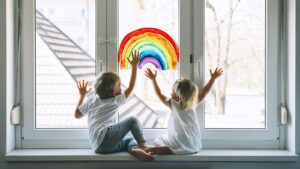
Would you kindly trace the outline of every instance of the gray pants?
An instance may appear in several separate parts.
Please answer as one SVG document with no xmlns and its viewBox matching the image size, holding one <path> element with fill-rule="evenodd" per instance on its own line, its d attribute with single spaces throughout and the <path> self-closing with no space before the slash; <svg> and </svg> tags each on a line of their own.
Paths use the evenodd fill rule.
<svg viewBox="0 0 300 169">
<path fill-rule="evenodd" d="M 109 127 L 108 128 L 105 136 L 102 143 L 101 144 L 97 149 L 95 152 L 98 153 L 111 153 L 115 152 L 126 151 L 131 152 L 129 151 L 133 148 L 137 148 L 139 143 L 145 142 L 145 139 L 144 139 L 142 127 L 139 121 L 139 120 L 134 117 L 129 117 Z M 131 132 L 134 137 L 124 137 L 130 130 Z"/>
</svg>

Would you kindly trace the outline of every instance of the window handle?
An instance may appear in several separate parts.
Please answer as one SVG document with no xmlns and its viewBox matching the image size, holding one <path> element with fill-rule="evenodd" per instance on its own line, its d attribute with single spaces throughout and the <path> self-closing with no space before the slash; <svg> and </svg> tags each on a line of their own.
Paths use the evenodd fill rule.
<svg viewBox="0 0 300 169">
<path fill-rule="evenodd" d="M 200 71 L 201 73 L 200 69 L 201 71 L 201 60 L 197 60 L 198 72 L 199 78 L 201 76 Z"/>
<path fill-rule="evenodd" d="M 100 74 L 103 70 L 103 59 L 99 59 L 98 62 L 99 62 L 98 65 L 99 66 L 98 69 L 100 71 L 98 71 Z"/>
<path fill-rule="evenodd" d="M 117 38 L 113 37 L 106 39 L 108 38 L 103 37 L 99 37 L 98 39 L 98 43 L 103 44 L 116 44 L 117 40 Z"/>
</svg>

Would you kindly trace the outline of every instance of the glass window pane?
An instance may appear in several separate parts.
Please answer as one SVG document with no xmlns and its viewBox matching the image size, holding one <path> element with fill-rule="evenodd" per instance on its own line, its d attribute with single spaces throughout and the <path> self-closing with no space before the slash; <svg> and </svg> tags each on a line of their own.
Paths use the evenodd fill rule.
<svg viewBox="0 0 300 169">
<path fill-rule="evenodd" d="M 118 36 L 120 45 L 124 37 L 129 33 L 135 30 L 146 27 L 158 28 L 170 35 L 178 45 L 179 36 L 178 27 L 179 22 L 178 13 L 179 15 L 178 6 L 178 0 L 163 0 L 165 1 L 157 0 L 119 0 L 119 31 Z M 168 108 L 161 103 L 156 95 L 151 81 L 144 76 L 144 71 L 146 67 L 154 68 L 153 64 L 146 64 L 143 68 L 138 71 L 137 81 L 134 92 L 135 98 L 129 100 L 119 115 L 120 120 L 121 120 L 129 116 L 136 116 L 141 122 L 144 128 L 165 128 L 167 127 L 169 112 Z M 159 70 L 157 79 L 162 91 L 166 96 L 170 96 L 172 90 L 172 86 L 174 82 L 178 77 L 179 64 L 177 69 Z M 123 85 L 128 86 L 131 72 L 131 69 L 121 69 L 119 66 L 119 74 L 121 77 Z"/>
<path fill-rule="evenodd" d="M 86 117 L 79 120 L 74 118 L 74 113 L 79 97 L 78 90 L 75 83 L 82 79 L 92 81 L 95 76 L 95 0 L 36 0 L 36 95 L 35 99 L 36 103 L 36 128 L 87 128 Z"/>
<path fill-rule="evenodd" d="M 209 68 L 215 69 L 217 65 L 226 70 L 222 77 L 217 80 L 214 85 L 212 90 L 205 100 L 205 128 L 265 128 L 265 57 L 265 37 L 266 31 L 265 0 L 206 0 L 205 17 L 205 78 L 206 82 L 210 79 Z"/>
</svg>

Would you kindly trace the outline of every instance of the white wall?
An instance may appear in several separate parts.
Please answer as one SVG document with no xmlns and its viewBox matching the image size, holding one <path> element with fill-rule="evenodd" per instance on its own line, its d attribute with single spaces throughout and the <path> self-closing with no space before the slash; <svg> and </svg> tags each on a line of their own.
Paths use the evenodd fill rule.
<svg viewBox="0 0 300 169">
<path fill-rule="evenodd" d="M 296 51 L 295 46 L 295 38 L 296 40 L 295 33 L 295 18 L 296 20 L 295 13 L 295 8 L 292 7 L 296 5 L 294 0 L 291 0 L 287 1 L 287 9 L 290 9 L 287 14 L 288 18 L 287 23 L 287 45 L 288 49 L 287 52 L 287 56 L 289 57 L 287 61 L 287 82 L 288 80 L 287 89 L 287 104 L 289 113 L 289 117 L 288 130 L 291 132 L 288 132 L 287 143 L 287 148 L 292 151 L 296 148 L 292 145 L 295 145 L 295 138 L 294 136 L 295 132 L 294 127 L 295 129 L 295 114 L 296 110 L 295 99 L 295 90 L 296 86 L 295 82 L 296 78 L 295 73 L 294 73 L 296 69 L 295 64 L 296 59 L 295 55 Z"/>
<path fill-rule="evenodd" d="M 6 123 L 6 115 L 12 106 L 13 92 L 10 90 L 6 90 L 12 84 L 12 70 L 6 68 L 12 65 L 12 59 L 5 59 L 7 58 L 11 58 L 13 53 L 13 48 L 10 42 L 6 43 L 6 37 L 13 37 L 6 28 L 7 27 L 6 20 L 7 16 L 6 10 L 6 1 L 10 3 L 11 0 L 0 0 L 0 80 L 0 154 L 0 169 L 14 169 L 18 168 L 27 169 L 41 169 L 39 168 L 48 169 L 63 169 L 70 168 L 74 169 L 115 168 L 165 168 L 168 166 L 172 166 L 172 168 L 212 168 L 237 169 L 241 168 L 246 169 L 253 169 L 251 168 L 260 169 L 300 169 L 300 156 L 296 162 L 261 162 L 257 163 L 253 162 L 199 162 L 179 163 L 175 162 L 147 163 L 147 164 L 140 162 L 132 163 L 134 162 L 113 162 L 115 163 L 107 162 L 6 162 L 4 159 L 4 154 L 7 148 L 9 148 L 14 145 L 7 146 L 6 139 L 12 139 L 7 137 L 6 136 L 6 131 L 11 132 L 11 126 Z M 300 65 L 300 2 L 295 5 L 299 10 L 294 10 L 296 13 L 296 18 L 298 21 L 296 24 L 296 35 L 296 49 L 295 51 L 296 55 L 295 62 L 290 61 L 289 63 L 292 64 Z M 295 78 L 295 92 L 296 102 L 295 110 L 292 111 L 300 113 L 300 67 L 295 67 L 297 75 L 289 77 L 289 79 Z M 293 123 L 289 124 L 289 130 L 295 126 L 297 131 L 300 130 L 300 116 L 293 115 Z M 300 142 L 300 132 L 297 132 L 295 137 L 287 141 L 292 142 Z M 296 152 L 300 153 L 300 147 L 296 144 Z M 295 4 L 296 0 L 289 0 L 290 4 Z M 290 100 L 289 105 L 293 106 L 294 103 Z M 290 46 L 293 42 L 292 39 L 289 39 Z M 294 98 L 294 95 L 289 95 L 290 99 Z M 7 10 L 11 10 L 9 6 Z"/>
<path fill-rule="evenodd" d="M 6 111 L 7 113 L 11 111 L 14 105 L 14 88 L 11 86 L 14 86 L 14 75 L 13 66 L 11 66 L 14 62 L 14 43 L 15 39 L 14 32 L 14 10 L 7 10 L 6 13 L 6 18 L 7 22 L 6 27 L 6 55 L 9 57 L 6 57 L 6 87 L 7 85 L 6 92 Z M 15 146 L 15 142 L 10 140 L 14 140 L 15 132 L 14 127 L 9 123 L 10 119 L 10 118 L 9 114 L 6 117 L 7 122 L 6 125 L 6 135 L 7 133 L 6 142 L 6 150 L 8 151 L 13 150 Z M 14 5 L 14 1 L 10 0 L 9 2 L 8 0 L 6 5 L 8 9 L 13 9 Z"/>
<path fill-rule="evenodd" d="M 296 9 L 295 8 L 296 14 L 296 60 L 295 64 L 296 70 L 296 85 L 295 83 L 296 89 L 296 103 L 295 101 L 296 108 L 295 115 L 297 116 L 295 117 L 296 123 L 295 121 L 296 129 L 296 149 L 297 153 L 300 153 L 300 113 L 300 1 L 298 0 L 296 4 Z M 300 157 L 298 157 L 298 159 L 299 163 L 300 163 Z M 297 8 L 299 10 L 296 10 Z M 300 166 L 300 164 L 299 164 L 298 165 Z M 298 68 L 297 66 L 298 64 Z"/>
</svg>

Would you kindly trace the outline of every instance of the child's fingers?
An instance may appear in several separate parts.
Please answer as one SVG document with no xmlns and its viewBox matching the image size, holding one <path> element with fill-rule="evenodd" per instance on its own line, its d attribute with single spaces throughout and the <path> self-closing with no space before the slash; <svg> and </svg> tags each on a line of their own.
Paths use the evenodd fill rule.
<svg viewBox="0 0 300 169">
<path fill-rule="evenodd" d="M 146 71 L 148 74 L 152 73 L 150 68 L 147 68 Z"/>
<path fill-rule="evenodd" d="M 139 62 L 141 57 L 140 56 L 139 54 L 137 57 L 138 62 Z"/>
<path fill-rule="evenodd" d="M 149 68 L 148 69 L 151 74 L 153 74 L 152 70 Z"/>
<path fill-rule="evenodd" d="M 150 77 L 152 75 L 148 72 L 147 72 L 144 74 L 148 77 Z"/>
<path fill-rule="evenodd" d="M 147 72 L 145 72 L 145 76 L 146 76 L 151 79 L 152 79 L 152 75 L 153 76 L 151 73 Z"/>
<path fill-rule="evenodd" d="M 90 92 L 92 89 L 93 88 L 89 88 L 88 92 Z"/>
<path fill-rule="evenodd" d="M 212 70 L 210 68 L 209 70 L 210 74 L 212 74 Z"/>
<path fill-rule="evenodd" d="M 218 68 L 217 66 L 214 72 L 217 72 Z"/>
<path fill-rule="evenodd" d="M 221 68 L 217 70 L 219 71 L 217 72 L 223 71 L 223 69 Z"/>
<path fill-rule="evenodd" d="M 146 73 L 145 76 L 149 78 L 150 79 L 152 78 L 148 75 Z"/>
<path fill-rule="evenodd" d="M 135 49 L 132 56 L 135 57 L 136 55 L 136 51 Z"/>
<path fill-rule="evenodd" d="M 81 85 L 81 81 L 79 81 L 79 88 L 83 87 Z"/>
<path fill-rule="evenodd" d="M 131 64 L 131 59 L 130 61 L 129 57 L 127 57 L 128 62 Z"/>
<path fill-rule="evenodd" d="M 221 69 L 220 68 L 217 72 L 217 73 L 222 72 L 224 71 Z"/>
</svg>

